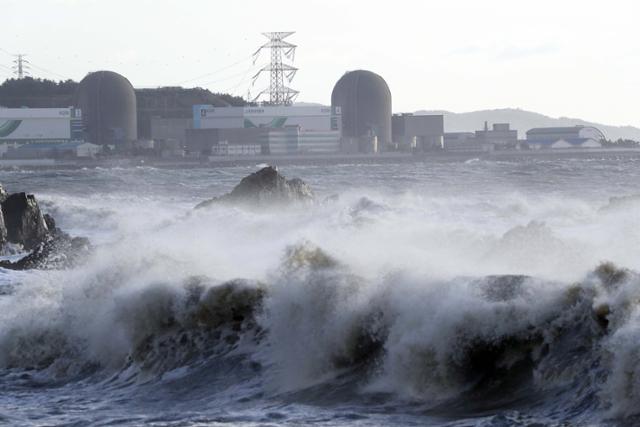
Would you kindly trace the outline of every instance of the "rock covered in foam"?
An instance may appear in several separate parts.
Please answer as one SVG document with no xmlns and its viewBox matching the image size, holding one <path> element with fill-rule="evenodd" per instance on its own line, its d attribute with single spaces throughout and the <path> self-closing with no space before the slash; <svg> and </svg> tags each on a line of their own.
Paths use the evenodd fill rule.
<svg viewBox="0 0 640 427">
<path fill-rule="evenodd" d="M 228 194 L 202 202 L 196 208 L 206 207 L 218 202 L 244 203 L 256 206 L 260 206 L 272 204 L 285 204 L 299 202 L 308 202 L 312 201 L 314 197 L 311 188 L 302 180 L 297 178 L 291 179 L 287 179 L 282 175 L 273 166 L 268 166 L 242 179 L 240 183 Z"/>
<path fill-rule="evenodd" d="M 0 267 L 15 270 L 41 269 L 44 270 L 63 269 L 75 267 L 80 264 L 91 253 L 91 246 L 88 239 L 83 237 L 72 237 L 65 233 L 58 230 L 56 233 L 51 234 L 43 241 L 30 253 L 16 262 L 4 261 L 0 261 Z"/>
<path fill-rule="evenodd" d="M 22 192 L 9 195 L 0 184 L 0 246 L 9 243 L 21 245 L 25 249 L 31 251 L 28 255 L 15 262 L 7 261 L 0 261 L 0 267 L 15 270 L 40 269 L 57 269 L 68 268 L 78 265 L 89 253 L 91 249 L 88 238 L 72 237 L 58 228 L 53 217 L 48 214 L 42 214 L 40 207 L 34 195 Z"/>
</svg>

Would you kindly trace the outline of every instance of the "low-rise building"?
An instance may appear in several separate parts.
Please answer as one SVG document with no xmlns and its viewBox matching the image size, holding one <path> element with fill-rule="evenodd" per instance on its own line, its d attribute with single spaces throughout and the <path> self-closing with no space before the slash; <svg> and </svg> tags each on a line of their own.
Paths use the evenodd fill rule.
<svg viewBox="0 0 640 427">
<path fill-rule="evenodd" d="M 340 150 L 341 130 L 341 116 L 339 108 L 320 106 L 268 106 L 246 107 L 215 107 L 208 105 L 195 105 L 193 109 L 193 129 L 186 130 L 186 152 L 200 152 L 211 155 L 214 146 L 225 140 L 231 146 L 235 144 L 249 145 L 262 144 L 262 154 L 312 154 L 335 153 Z M 228 151 L 222 148 L 218 152 Z"/>
<path fill-rule="evenodd" d="M 474 132 L 450 132 L 443 135 L 443 150 L 451 152 L 458 152 L 479 153 L 490 150 L 492 146 L 481 143 L 477 140 Z"/>
<path fill-rule="evenodd" d="M 486 122 L 483 130 L 475 131 L 475 137 L 478 143 L 485 145 L 491 145 L 495 149 L 516 149 L 518 145 L 518 139 L 517 130 L 510 129 L 510 123 L 497 123 L 493 124 L 491 129 L 489 129 L 488 123 Z"/>
<path fill-rule="evenodd" d="M 8 159 L 61 159 L 84 158 L 93 158 L 102 152 L 103 146 L 85 142 L 70 142 L 68 143 L 30 143 L 16 146 L 7 150 L 4 154 L 3 158 Z"/>
<path fill-rule="evenodd" d="M 392 140 L 399 150 L 413 150 L 422 151 L 439 150 L 443 148 L 444 138 L 444 122 L 443 115 L 417 115 L 405 113 L 406 114 L 395 114 L 392 118 Z"/>
<path fill-rule="evenodd" d="M 527 133 L 526 145 L 531 149 L 537 150 L 542 149 L 558 149 L 581 148 L 602 148 L 602 142 L 607 140 L 601 130 L 591 126 L 575 126 L 571 127 L 558 127 L 536 128 L 530 129 Z"/>
</svg>

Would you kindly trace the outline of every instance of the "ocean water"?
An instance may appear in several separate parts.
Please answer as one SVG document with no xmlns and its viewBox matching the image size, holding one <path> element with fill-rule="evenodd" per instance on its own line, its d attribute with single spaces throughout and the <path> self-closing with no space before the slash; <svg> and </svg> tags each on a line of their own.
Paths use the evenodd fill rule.
<svg viewBox="0 0 640 427">
<path fill-rule="evenodd" d="M 252 209 L 223 205 L 196 211 L 192 207 L 203 200 L 226 192 L 257 167 L 184 169 L 138 168 L 0 171 L 0 181 L 8 190 L 33 192 L 66 232 L 91 238 L 96 250 L 85 264 L 73 270 L 16 272 L 0 269 L 0 424 L 27 426 L 55 425 L 254 426 L 297 425 L 588 426 L 631 426 L 640 424 L 640 163 L 636 158 L 464 162 L 282 166 L 283 175 L 305 179 L 317 193 L 314 205 Z"/>
</svg>

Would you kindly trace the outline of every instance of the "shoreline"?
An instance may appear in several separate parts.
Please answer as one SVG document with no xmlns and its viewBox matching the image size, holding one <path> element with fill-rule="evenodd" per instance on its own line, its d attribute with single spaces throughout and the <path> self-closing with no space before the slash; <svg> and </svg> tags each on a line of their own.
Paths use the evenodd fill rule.
<svg viewBox="0 0 640 427">
<path fill-rule="evenodd" d="M 153 157 L 115 157 L 100 159 L 76 159 L 72 160 L 42 159 L 0 160 L 0 170 L 15 169 L 65 169 L 131 167 L 182 168 L 204 168 L 241 166 L 261 164 L 284 165 L 351 164 L 368 164 L 436 162 L 462 162 L 476 159 L 487 161 L 524 161 L 530 159 L 538 159 L 549 160 L 570 158 L 604 160 L 608 159 L 640 157 L 640 148 L 598 148 L 596 149 L 577 149 L 530 151 L 456 152 L 442 152 L 408 153 L 390 152 L 378 154 L 342 154 L 290 155 L 276 156 L 268 155 L 246 156 L 227 156 L 192 159 L 164 159 Z"/>
</svg>

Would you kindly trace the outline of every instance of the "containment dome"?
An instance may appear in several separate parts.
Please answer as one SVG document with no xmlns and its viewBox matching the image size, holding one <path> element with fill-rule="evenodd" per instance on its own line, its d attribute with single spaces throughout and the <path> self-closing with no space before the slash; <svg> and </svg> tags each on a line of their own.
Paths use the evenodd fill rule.
<svg viewBox="0 0 640 427">
<path fill-rule="evenodd" d="M 332 94 L 332 107 L 340 107 L 342 118 L 342 128 L 344 137 L 358 138 L 364 136 L 377 136 L 379 147 L 385 147 L 391 143 L 391 126 L 392 106 L 391 93 L 388 86 L 382 77 L 372 72 L 364 70 L 358 70 L 347 73 L 341 77 L 334 87 Z"/>
<path fill-rule="evenodd" d="M 108 71 L 99 71 L 88 74 L 80 83 L 75 95 L 75 106 L 81 109 L 85 128 L 88 135 L 89 142 L 96 144 L 112 144 L 120 146 L 127 144 L 137 139 L 137 107 L 135 91 L 128 79 L 114 72 Z"/>
</svg>

